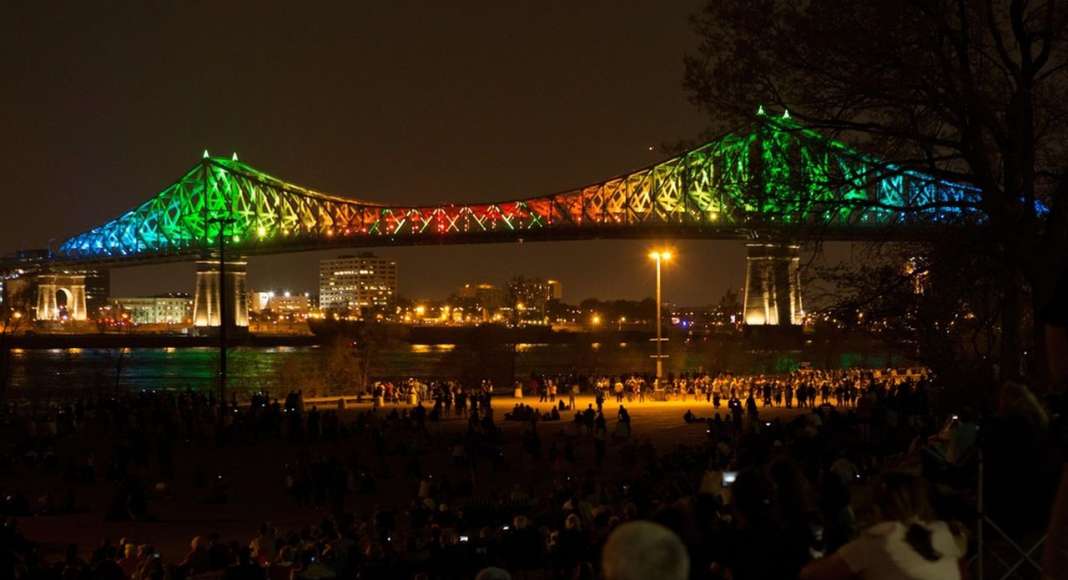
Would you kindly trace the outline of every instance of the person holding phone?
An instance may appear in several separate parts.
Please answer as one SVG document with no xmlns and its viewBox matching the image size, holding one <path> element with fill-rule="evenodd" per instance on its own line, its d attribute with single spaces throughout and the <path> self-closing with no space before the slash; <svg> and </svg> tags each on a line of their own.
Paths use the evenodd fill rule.
<svg viewBox="0 0 1068 580">
<path fill-rule="evenodd" d="M 865 530 L 859 537 L 843 546 L 832 555 L 812 561 L 802 569 L 800 579 L 805 580 L 842 580 L 858 578 L 868 580 L 877 580 L 905 578 L 916 580 L 956 580 L 961 578 L 961 559 L 965 554 L 967 542 L 962 530 L 956 526 L 937 520 L 930 502 L 928 485 L 923 479 L 910 474 L 891 473 L 885 475 L 876 489 L 875 505 L 879 508 L 883 521 Z"/>
</svg>

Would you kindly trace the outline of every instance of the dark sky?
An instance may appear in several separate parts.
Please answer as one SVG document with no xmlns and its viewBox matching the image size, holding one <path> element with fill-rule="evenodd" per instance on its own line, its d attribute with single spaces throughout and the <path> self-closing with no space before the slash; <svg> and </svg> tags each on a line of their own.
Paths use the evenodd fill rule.
<svg viewBox="0 0 1068 580">
<path fill-rule="evenodd" d="M 493 200 L 548 193 L 596 181 L 661 159 L 661 144 L 696 136 L 706 123 L 681 88 L 683 54 L 696 42 L 686 20 L 703 0 L 484 2 L 340 2 L 330 9 L 324 3 L 264 2 L 8 2 L 0 28 L 0 130 L 1 200 L 9 212 L 0 233 L 0 251 L 44 246 L 100 224 L 155 194 L 196 162 L 205 148 L 218 155 L 237 151 L 243 161 L 283 179 L 323 191 L 391 203 Z M 569 302 L 592 296 L 637 298 L 651 294 L 651 269 L 644 255 L 652 242 L 601 241 L 380 249 L 378 253 L 398 260 L 402 295 L 441 298 L 467 280 L 502 281 L 517 274 L 559 278 Z M 744 249 L 738 242 L 675 242 L 680 259 L 667 275 L 665 298 L 688 305 L 714 302 L 725 289 L 743 284 Z M 251 287 L 308 290 L 317 285 L 317 261 L 337 251 L 254 258 L 249 265 Z M 192 264 L 114 270 L 114 296 L 193 289 Z"/>
</svg>

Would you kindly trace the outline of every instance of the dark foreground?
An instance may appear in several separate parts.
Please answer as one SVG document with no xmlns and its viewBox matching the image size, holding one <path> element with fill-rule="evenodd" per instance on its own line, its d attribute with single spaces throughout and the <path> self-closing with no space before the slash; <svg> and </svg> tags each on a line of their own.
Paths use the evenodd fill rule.
<svg viewBox="0 0 1068 580">
<path fill-rule="evenodd" d="M 618 522 L 642 518 L 659 521 L 676 531 L 687 545 L 697 578 L 718 578 L 728 569 L 737 577 L 790 577 L 815 555 L 833 552 L 872 519 L 867 502 L 869 483 L 889 469 L 923 470 L 947 490 L 937 504 L 944 519 L 974 520 L 973 464 L 945 466 L 924 459 L 944 420 L 891 390 L 866 394 L 856 408 L 759 409 L 760 417 L 733 422 L 722 408 L 723 422 L 682 421 L 687 409 L 702 419 L 713 416 L 713 406 L 703 401 L 627 403 L 630 430 L 620 425 L 617 403 L 606 402 L 604 417 L 589 427 L 572 422 L 570 411 L 559 421 L 504 420 L 516 401 L 495 398 L 493 425 L 458 415 L 422 422 L 390 406 L 374 415 L 365 407 L 337 414 L 316 412 L 272 422 L 243 417 L 218 433 L 210 407 L 194 401 L 176 417 L 157 404 L 101 406 L 73 432 L 26 431 L 27 424 L 12 425 L 0 486 L 10 498 L 3 507 L 32 546 L 20 555 L 25 577 L 48 577 L 81 565 L 66 554 L 69 545 L 85 561 L 116 561 L 137 577 L 189 576 L 230 565 L 251 542 L 252 556 L 282 575 L 293 569 L 311 575 L 324 565 L 339 577 L 471 578 L 480 567 L 494 564 L 535 577 L 593 577 L 602 543 Z M 1000 494 L 1016 494 L 1011 510 L 988 502 L 1018 534 L 1040 528 L 1049 509 L 1044 472 L 1031 466 L 1026 495 L 1007 478 L 992 479 Z M 1021 431 L 1005 431 L 1014 452 L 997 456 L 1001 470 L 1041 462 Z M 723 488 L 723 471 L 739 472 L 733 488 Z M 132 546 L 128 560 L 117 554 L 120 538 Z M 579 410 L 595 403 L 588 395 L 575 404 Z M 549 406 L 529 399 L 525 402 L 547 413 Z"/>
</svg>

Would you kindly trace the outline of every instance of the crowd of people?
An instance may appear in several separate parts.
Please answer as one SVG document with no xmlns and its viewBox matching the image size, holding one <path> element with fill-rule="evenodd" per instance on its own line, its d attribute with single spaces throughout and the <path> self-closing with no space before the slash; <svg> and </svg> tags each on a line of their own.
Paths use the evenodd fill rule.
<svg viewBox="0 0 1068 580">
<path fill-rule="evenodd" d="M 209 530 L 192 539 L 187 554 L 169 553 L 133 537 L 87 549 L 50 550 L 43 538 L 25 539 L 18 530 L 18 515 L 66 513 L 57 506 L 77 507 L 42 492 L 8 489 L 0 562 L 16 578 L 475 578 L 636 578 L 648 566 L 659 566 L 665 578 L 827 578 L 881 564 L 905 567 L 917 578 L 952 578 L 969 547 L 965 528 L 950 520 L 975 521 L 970 496 L 980 413 L 970 409 L 942 416 L 930 404 L 934 382 L 922 373 L 858 371 L 803 371 L 781 376 L 685 375 L 658 384 L 647 377 L 533 377 L 521 386 L 550 405 L 507 402 L 508 414 L 495 409 L 492 384 L 466 389 L 454 381 L 409 382 L 415 405 L 389 407 L 386 400 L 349 412 L 308 406 L 296 392 L 279 401 L 258 393 L 245 404 L 218 401 L 204 394 L 155 392 L 85 398 L 47 406 L 9 406 L 3 473 L 51 469 L 67 488 L 107 481 L 116 492 L 104 515 L 112 520 L 148 520 L 179 472 L 199 481 L 202 502 L 241 501 L 225 481 L 174 463 L 175 446 L 268 445 L 300 450 L 296 462 L 285 465 L 275 487 L 286 502 L 324 516 L 301 527 L 261 524 L 242 538 L 223 538 Z M 1043 413 L 1023 386 L 1007 386 L 1002 412 L 983 415 L 983 428 L 999 435 L 986 460 L 1031 470 L 1026 500 L 1018 494 L 1019 483 L 994 475 L 989 484 L 1014 502 L 987 506 L 1020 530 L 1042 523 L 1043 479 L 1028 463 L 1042 453 Z M 704 432 L 688 444 L 656 444 L 626 408 L 658 393 L 695 404 L 683 424 Z M 57 443 L 80 439 L 88 432 L 105 436 L 111 453 L 58 453 Z M 875 495 L 875 513 L 853 507 L 858 489 Z M 733 409 L 795 406 L 801 409 L 762 417 L 760 412 L 737 412 Z M 431 432 L 430 423 L 463 416 L 457 430 Z M 596 399 L 582 410 L 571 397 L 573 388 Z M 498 424 L 498 416 L 522 423 L 511 431 Z M 561 418 L 559 429 L 542 426 L 545 416 Z M 613 396 L 618 407 L 611 418 L 604 407 Z M 862 523 L 882 523 L 861 533 Z"/>
<path fill-rule="evenodd" d="M 880 371 L 851 369 L 838 371 L 804 370 L 780 376 L 688 373 L 658 381 L 652 376 L 638 374 L 611 377 L 607 376 L 598 377 L 593 382 L 594 390 L 603 398 L 615 398 L 616 402 L 645 402 L 647 398 L 655 400 L 705 401 L 717 408 L 725 401 L 750 397 L 764 405 L 793 408 L 795 404 L 799 408 L 813 407 L 819 404 L 834 404 L 838 406 L 854 406 L 865 391 L 874 388 L 893 388 L 908 382 L 927 379 L 925 369 L 890 370 L 885 378 Z M 550 378 L 548 390 L 551 403 L 555 394 L 554 380 Z"/>
<path fill-rule="evenodd" d="M 660 380 L 649 374 L 635 373 L 624 375 L 586 375 L 582 374 L 548 375 L 533 374 L 525 380 L 516 380 L 510 393 L 518 399 L 527 394 L 538 398 L 539 403 L 561 404 L 561 410 L 573 409 L 577 396 L 590 393 L 602 401 L 613 400 L 617 403 L 640 403 L 656 401 L 704 401 L 717 408 L 732 401 L 750 397 L 764 407 L 809 408 L 822 404 L 830 404 L 841 407 L 856 406 L 864 393 L 873 389 L 892 389 L 928 381 L 927 371 L 921 368 L 876 370 L 867 369 L 825 370 L 805 369 L 782 375 L 739 375 L 731 373 L 693 373 L 671 374 Z M 456 380 L 423 380 L 412 378 L 404 381 L 376 381 L 371 388 L 371 399 L 376 406 L 433 403 L 440 413 L 447 415 L 454 410 L 462 413 L 474 399 L 494 395 L 495 387 L 490 380 L 469 389 Z M 920 396 L 926 395 L 926 388 L 913 391 Z M 506 394 L 497 389 L 497 395 Z"/>
</svg>

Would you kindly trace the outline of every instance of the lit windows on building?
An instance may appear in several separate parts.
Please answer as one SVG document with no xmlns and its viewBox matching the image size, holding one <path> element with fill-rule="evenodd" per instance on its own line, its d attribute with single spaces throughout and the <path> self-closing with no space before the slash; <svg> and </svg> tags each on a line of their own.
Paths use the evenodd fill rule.
<svg viewBox="0 0 1068 580">
<path fill-rule="evenodd" d="M 192 316 L 193 300 L 189 295 L 176 294 L 172 295 L 149 297 L 135 297 L 113 298 L 111 302 L 116 316 L 124 319 L 135 325 L 160 324 L 180 325 L 190 323 Z"/>
<path fill-rule="evenodd" d="M 378 257 L 371 253 L 363 253 L 355 256 L 349 255 L 320 261 L 320 306 L 321 310 L 354 311 L 366 308 L 391 306 L 395 301 L 397 285 L 397 267 L 394 261 Z"/>
</svg>

